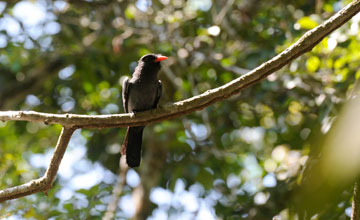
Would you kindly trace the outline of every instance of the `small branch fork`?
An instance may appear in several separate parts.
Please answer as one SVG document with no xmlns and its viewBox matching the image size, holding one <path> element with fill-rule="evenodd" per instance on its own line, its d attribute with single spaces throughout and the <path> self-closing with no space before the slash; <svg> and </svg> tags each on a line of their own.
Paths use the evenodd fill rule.
<svg viewBox="0 0 360 220">
<path fill-rule="evenodd" d="M 270 60 L 262 64 L 245 75 L 241 76 L 222 86 L 207 91 L 201 94 L 185 100 L 171 104 L 149 111 L 136 113 L 136 117 L 133 113 L 127 114 L 97 115 L 61 114 L 53 114 L 30 111 L 0 111 L 0 121 L 20 121 L 41 122 L 47 124 L 61 124 L 63 128 L 58 140 L 55 151 L 48 168 L 44 176 L 24 184 L 6 189 L 0 191 L 0 202 L 26 196 L 38 192 L 46 192 L 50 189 L 58 170 L 60 163 L 70 139 L 74 131 L 79 128 L 101 128 L 118 127 L 139 126 L 175 118 L 198 111 L 219 101 L 225 100 L 246 88 L 264 79 L 269 75 L 280 69 L 301 55 L 309 51 L 333 31 L 338 28 L 350 19 L 360 11 L 360 0 L 354 0 L 344 8 L 320 25 L 304 34 L 299 40 L 282 52 Z"/>
</svg>

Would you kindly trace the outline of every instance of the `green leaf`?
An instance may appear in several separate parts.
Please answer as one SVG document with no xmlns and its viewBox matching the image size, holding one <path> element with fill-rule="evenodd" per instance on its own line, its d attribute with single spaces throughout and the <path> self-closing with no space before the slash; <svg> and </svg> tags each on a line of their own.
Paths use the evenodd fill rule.
<svg viewBox="0 0 360 220">
<path fill-rule="evenodd" d="M 202 168 L 198 174 L 197 179 L 204 187 L 206 190 L 207 188 L 207 190 L 212 188 L 213 186 L 214 177 L 213 176 L 210 172 L 205 169 Z"/>
<path fill-rule="evenodd" d="M 315 56 L 312 56 L 308 58 L 306 62 L 306 66 L 307 70 L 311 73 L 315 72 L 319 67 L 320 65 L 320 60 L 319 58 Z"/>
<path fill-rule="evenodd" d="M 136 7 L 132 4 L 128 5 L 128 6 L 125 11 L 125 14 L 126 18 L 130 19 L 134 19 L 135 17 L 136 11 L 137 11 Z"/>
<path fill-rule="evenodd" d="M 297 23 L 299 24 L 302 29 L 312 29 L 316 27 L 317 25 L 318 27 L 318 23 L 314 21 L 314 20 L 309 17 L 305 16 L 307 17 L 301 17 L 303 18 L 299 19 Z"/>
</svg>

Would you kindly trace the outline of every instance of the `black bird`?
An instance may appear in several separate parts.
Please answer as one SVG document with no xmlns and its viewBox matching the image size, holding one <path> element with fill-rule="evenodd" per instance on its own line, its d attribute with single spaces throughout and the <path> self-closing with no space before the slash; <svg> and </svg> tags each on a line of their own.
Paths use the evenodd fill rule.
<svg viewBox="0 0 360 220">
<path fill-rule="evenodd" d="M 162 92 L 162 88 L 161 81 L 156 77 L 161 67 L 160 61 L 168 59 L 168 57 L 154 54 L 149 54 L 143 56 L 139 61 L 131 79 L 127 78 L 124 80 L 123 85 L 122 95 L 124 111 L 127 113 L 134 112 L 134 113 L 156 108 Z M 122 155 L 126 154 L 126 161 L 129 167 L 136 167 L 140 165 L 141 157 L 142 134 L 143 132 L 144 126 L 140 126 L 136 127 L 128 127 L 124 142 L 122 148 Z"/>
</svg>

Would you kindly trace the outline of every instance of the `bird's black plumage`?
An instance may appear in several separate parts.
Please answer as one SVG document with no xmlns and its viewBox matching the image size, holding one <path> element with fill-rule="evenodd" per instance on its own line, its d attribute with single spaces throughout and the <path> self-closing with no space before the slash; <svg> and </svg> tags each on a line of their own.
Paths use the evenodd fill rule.
<svg viewBox="0 0 360 220">
<path fill-rule="evenodd" d="M 161 67 L 160 61 L 167 59 L 167 57 L 154 54 L 148 54 L 141 58 L 130 80 L 128 77 L 124 80 L 122 95 L 124 111 L 127 113 L 134 112 L 134 113 L 156 108 L 162 92 L 162 88 L 161 81 L 156 77 Z M 144 126 L 139 126 L 137 127 L 128 127 L 124 142 L 122 151 L 123 155 L 126 154 L 126 160 L 129 167 L 136 167 L 140 165 L 141 157 L 142 134 L 143 132 Z"/>
</svg>

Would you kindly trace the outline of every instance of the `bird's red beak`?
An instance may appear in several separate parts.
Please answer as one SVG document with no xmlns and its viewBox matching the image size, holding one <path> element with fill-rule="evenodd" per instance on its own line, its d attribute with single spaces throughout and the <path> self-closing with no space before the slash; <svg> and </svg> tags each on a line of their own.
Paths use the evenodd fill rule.
<svg viewBox="0 0 360 220">
<path fill-rule="evenodd" d="M 155 62 L 159 62 L 167 59 L 169 58 L 165 56 L 157 56 L 157 59 L 156 57 Z"/>
</svg>

